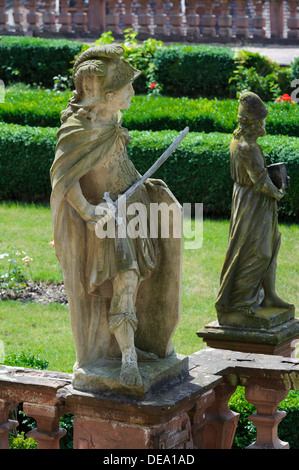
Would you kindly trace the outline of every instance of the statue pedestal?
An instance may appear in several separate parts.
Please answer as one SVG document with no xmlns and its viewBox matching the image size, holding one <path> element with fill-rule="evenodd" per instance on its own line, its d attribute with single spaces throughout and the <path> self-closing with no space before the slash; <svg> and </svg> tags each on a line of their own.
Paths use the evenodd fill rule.
<svg viewBox="0 0 299 470">
<path fill-rule="evenodd" d="M 119 379 L 121 364 L 121 359 L 103 359 L 88 367 L 75 369 L 73 376 L 72 385 L 74 389 L 87 392 L 106 394 L 110 396 L 122 396 L 140 400 L 144 399 L 148 393 L 153 391 L 155 388 L 163 386 L 164 383 L 171 383 L 176 384 L 183 380 L 189 373 L 188 357 L 178 354 L 174 354 L 164 359 L 151 360 L 138 362 L 138 369 L 142 379 L 142 386 L 134 388 L 127 388 L 120 383 Z"/>
<path fill-rule="evenodd" d="M 278 309 L 260 311 L 258 315 L 254 316 L 246 316 L 246 321 L 242 324 L 237 322 L 237 317 L 232 315 L 231 320 L 231 324 L 227 325 L 219 324 L 219 321 L 212 322 L 197 332 L 197 335 L 203 339 L 209 347 L 243 352 L 274 355 L 280 355 L 286 357 L 292 356 L 297 341 L 299 341 L 299 319 L 294 318 L 294 308 L 282 312 Z"/>
<path fill-rule="evenodd" d="M 184 361 L 190 368 L 186 377 L 178 383 L 167 381 L 162 385 L 152 388 L 145 398 L 140 400 L 108 393 L 85 392 L 74 389 L 70 384 L 59 391 L 66 401 L 66 407 L 74 416 L 74 449 L 170 449 L 174 448 L 183 449 L 203 448 L 203 432 L 207 423 L 203 417 L 205 410 L 216 402 L 214 389 L 222 384 L 222 376 L 201 372 L 197 364 L 197 355 L 193 360 L 191 355 L 190 366 L 188 361 Z M 223 430 L 230 424 L 233 430 L 230 434 L 233 439 L 238 417 L 235 413 L 227 413 L 223 422 Z M 230 448 L 232 440 L 225 438 L 225 448 Z M 213 449 L 215 436 L 211 434 L 209 443 Z M 235 387 L 231 387 L 230 394 L 234 391 Z M 144 378 L 144 371 L 141 367 L 141 372 Z"/>
</svg>

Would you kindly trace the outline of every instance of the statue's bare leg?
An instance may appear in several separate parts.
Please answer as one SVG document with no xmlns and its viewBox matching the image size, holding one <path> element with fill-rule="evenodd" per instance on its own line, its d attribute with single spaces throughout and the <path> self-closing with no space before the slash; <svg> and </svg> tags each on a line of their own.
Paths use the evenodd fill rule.
<svg viewBox="0 0 299 470">
<path fill-rule="evenodd" d="M 120 377 L 120 382 L 127 387 L 141 387 L 142 381 L 137 364 L 138 358 L 134 341 L 134 335 L 137 328 L 137 320 L 135 314 L 135 304 L 139 280 L 137 273 L 130 269 L 129 271 L 118 273 L 113 280 L 113 295 L 111 303 L 110 316 L 110 331 L 114 334 L 121 351 L 122 359 L 122 363 Z"/>
</svg>

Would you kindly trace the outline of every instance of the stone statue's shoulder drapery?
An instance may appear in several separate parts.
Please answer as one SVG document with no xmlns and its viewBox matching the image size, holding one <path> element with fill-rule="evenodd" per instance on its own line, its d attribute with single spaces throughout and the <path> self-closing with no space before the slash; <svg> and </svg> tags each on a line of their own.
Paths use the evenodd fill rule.
<svg viewBox="0 0 299 470">
<path fill-rule="evenodd" d="M 65 197 L 70 188 L 92 169 L 113 154 L 117 149 L 127 147 L 129 140 L 129 134 L 121 125 L 121 117 L 120 112 L 111 123 L 102 124 L 100 129 L 93 129 L 91 123 L 86 119 L 70 115 L 59 129 L 55 157 L 50 173 L 52 186 L 51 205 L 56 255 L 60 262 L 68 296 L 72 327 L 76 348 L 78 366 L 94 362 L 106 354 L 111 338 L 107 320 L 113 289 L 113 280 L 107 276 L 91 287 L 91 279 L 96 277 L 94 270 L 94 257 L 105 251 L 104 245 L 107 241 L 97 239 L 96 234 L 87 229 L 87 224 L 70 204 Z M 136 314 L 138 321 L 138 330 L 136 334 L 136 347 L 153 352 L 162 358 L 173 352 L 171 339 L 179 320 L 180 310 L 181 244 L 181 238 L 174 238 L 170 235 L 168 239 L 158 238 L 159 263 L 149 277 L 145 276 L 139 288 L 136 303 Z M 145 184 L 143 188 L 150 202 L 174 204 L 181 215 L 181 207 L 167 187 Z"/>
</svg>

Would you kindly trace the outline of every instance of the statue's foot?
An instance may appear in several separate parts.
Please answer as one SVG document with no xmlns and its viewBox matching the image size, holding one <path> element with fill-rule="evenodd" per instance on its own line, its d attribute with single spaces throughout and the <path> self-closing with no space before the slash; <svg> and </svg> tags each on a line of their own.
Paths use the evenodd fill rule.
<svg viewBox="0 0 299 470">
<path fill-rule="evenodd" d="M 126 387 L 131 388 L 139 388 L 142 384 L 142 379 L 139 372 L 137 364 L 137 356 L 135 348 L 130 348 L 125 351 L 122 356 L 122 363 L 120 375 L 120 383 Z"/>
<path fill-rule="evenodd" d="M 235 310 L 243 315 L 248 316 L 254 316 L 256 314 L 256 310 L 252 307 L 243 307 L 241 308 L 237 308 L 239 309 Z"/>
<path fill-rule="evenodd" d="M 139 361 L 148 361 L 157 360 L 158 358 L 158 356 L 156 354 L 145 351 L 143 351 L 137 348 L 135 348 L 137 354 L 138 360 Z"/>
<path fill-rule="evenodd" d="M 266 309 L 273 308 L 279 308 L 288 309 L 294 306 L 293 305 L 287 302 L 286 302 L 279 298 L 276 294 L 271 294 L 273 295 L 269 295 L 265 296 L 265 297 L 261 304 L 262 308 Z"/>
</svg>

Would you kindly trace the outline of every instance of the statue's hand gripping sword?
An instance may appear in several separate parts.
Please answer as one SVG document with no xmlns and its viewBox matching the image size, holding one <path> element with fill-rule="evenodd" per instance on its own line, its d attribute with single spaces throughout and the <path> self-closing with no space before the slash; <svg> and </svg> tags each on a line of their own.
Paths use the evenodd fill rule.
<svg viewBox="0 0 299 470">
<path fill-rule="evenodd" d="M 122 204 L 126 203 L 127 199 L 139 189 L 145 182 L 149 178 L 153 175 L 168 158 L 172 154 L 189 131 L 189 127 L 186 127 L 170 146 L 168 148 L 139 180 L 137 181 L 122 194 L 118 197 L 117 201 L 113 201 L 109 196 L 109 192 L 105 192 L 103 198 L 107 202 L 108 208 L 107 213 L 98 220 L 97 222 L 91 221 L 88 222 L 88 229 L 94 230 L 97 223 L 103 225 L 107 222 L 113 217 L 115 220 L 117 225 L 121 224 L 121 220 L 118 216 L 119 209 Z M 99 204 L 96 209 L 95 214 L 100 216 L 103 212 L 103 207 Z"/>
</svg>

